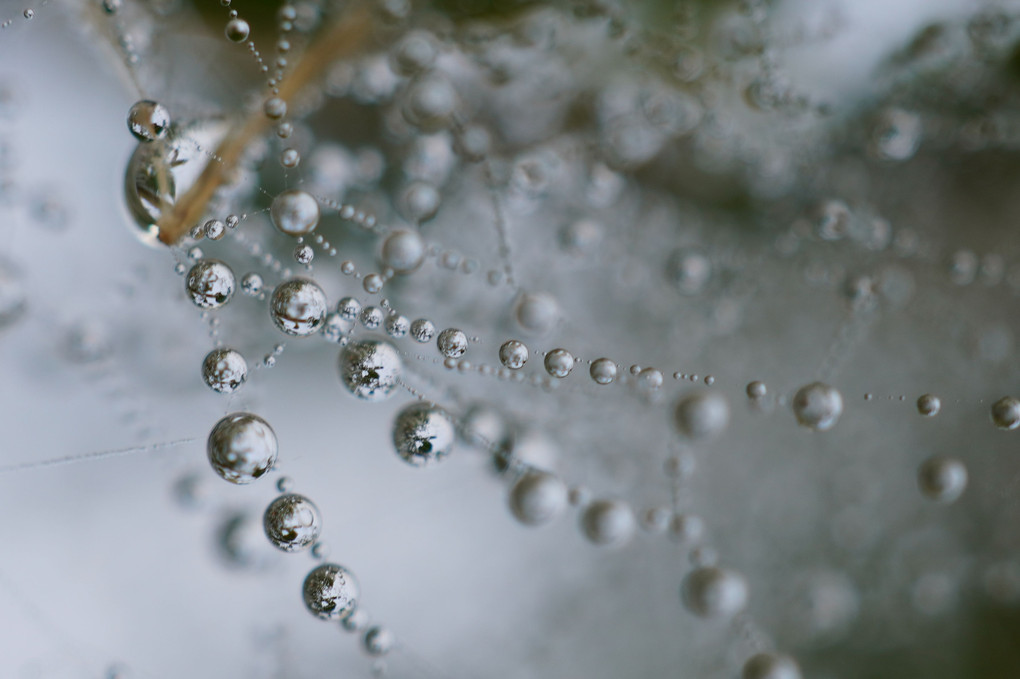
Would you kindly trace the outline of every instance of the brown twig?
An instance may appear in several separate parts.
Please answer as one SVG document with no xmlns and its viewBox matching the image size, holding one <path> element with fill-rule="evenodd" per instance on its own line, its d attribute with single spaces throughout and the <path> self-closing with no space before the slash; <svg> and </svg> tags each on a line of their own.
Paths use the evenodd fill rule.
<svg viewBox="0 0 1020 679">
<path fill-rule="evenodd" d="M 208 203 L 216 191 L 232 173 L 247 147 L 267 130 L 271 122 L 260 109 L 249 115 L 242 125 L 222 141 L 194 184 L 158 222 L 158 240 L 169 245 L 174 244 L 202 218 Z M 359 51 L 367 42 L 370 35 L 370 12 L 361 5 L 344 13 L 310 45 L 300 57 L 292 70 L 281 84 L 278 96 L 290 106 L 307 86 L 319 80 L 332 64 Z"/>
</svg>

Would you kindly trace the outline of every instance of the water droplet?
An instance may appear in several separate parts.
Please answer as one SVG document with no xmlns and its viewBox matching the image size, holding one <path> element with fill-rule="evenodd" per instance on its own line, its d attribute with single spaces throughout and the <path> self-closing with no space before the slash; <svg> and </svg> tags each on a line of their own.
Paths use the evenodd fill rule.
<svg viewBox="0 0 1020 679">
<path fill-rule="evenodd" d="M 941 402 L 939 398 L 932 394 L 924 394 L 917 399 L 917 409 L 920 414 L 927 417 L 931 417 L 937 415 L 941 408 Z"/>
<path fill-rule="evenodd" d="M 556 299 L 550 295 L 543 293 L 532 294 L 526 293 L 520 296 L 516 304 L 514 314 L 516 321 L 523 330 L 538 335 L 547 334 L 560 320 L 560 310 Z"/>
<path fill-rule="evenodd" d="M 260 294 L 263 288 L 264 284 L 262 277 L 258 273 L 250 272 L 244 275 L 241 282 L 242 291 L 249 296 L 256 296 Z"/>
<path fill-rule="evenodd" d="M 318 203 L 314 197 L 304 191 L 293 189 L 281 193 L 273 199 L 270 210 L 270 214 L 273 224 L 282 233 L 293 236 L 301 236 L 309 233 L 315 229 L 320 219 L 320 211 Z"/>
<path fill-rule="evenodd" d="M 134 104 L 129 111 L 127 123 L 130 131 L 140 142 L 152 142 L 164 138 L 169 130 L 171 123 L 170 115 L 166 107 L 154 101 L 148 100 L 142 100 Z"/>
<path fill-rule="evenodd" d="M 528 347 L 521 342 L 516 340 L 508 340 L 502 344 L 499 350 L 499 361 L 506 367 L 512 370 L 517 370 L 523 367 L 526 363 L 529 357 L 529 352 Z"/>
<path fill-rule="evenodd" d="M 317 507 L 306 497 L 296 494 L 284 494 L 274 499 L 269 505 L 264 513 L 263 524 L 266 535 L 272 544 L 279 549 L 286 552 L 296 552 L 306 549 L 316 542 L 321 531 L 321 516 Z"/>
<path fill-rule="evenodd" d="M 218 348 L 208 353 L 203 362 L 202 369 L 203 379 L 207 386 L 219 393 L 229 394 L 237 390 L 247 380 L 248 368 L 245 359 L 239 352 L 228 348 Z"/>
<path fill-rule="evenodd" d="M 295 336 L 308 336 L 319 330 L 325 318 L 327 307 L 326 295 L 314 281 L 300 278 L 296 278 L 280 284 L 273 293 L 270 305 L 270 315 L 275 325 L 284 333 Z"/>
<path fill-rule="evenodd" d="M 388 335 L 395 338 L 401 338 L 406 336 L 410 329 L 410 321 L 405 317 L 398 314 L 392 313 L 386 318 L 385 325 L 385 330 Z"/>
<path fill-rule="evenodd" d="M 598 545 L 612 547 L 621 546 L 630 540 L 636 529 L 636 521 L 632 509 L 627 503 L 616 500 L 597 500 L 587 506 L 581 516 L 581 526 L 584 536 L 591 542 Z"/>
<path fill-rule="evenodd" d="M 422 181 L 414 181 L 406 187 L 400 197 L 399 204 L 403 215 L 412 223 L 421 224 L 430 220 L 437 214 L 441 204 L 441 197 L 439 191 L 432 184 Z"/>
<path fill-rule="evenodd" d="M 396 642 L 395 636 L 388 628 L 380 626 L 373 626 L 366 631 L 363 641 L 363 646 L 366 652 L 372 656 L 381 656 L 387 654 L 394 646 Z"/>
<path fill-rule="evenodd" d="M 193 303 L 197 306 L 204 309 L 216 309 L 227 303 L 232 297 L 235 287 L 235 278 L 233 272 L 228 265 L 218 260 L 210 259 L 202 259 L 193 266 L 188 273 L 185 280 L 185 289 Z"/>
<path fill-rule="evenodd" d="M 299 152 L 293 148 L 287 148 L 282 151 L 280 157 L 280 163 L 282 167 L 289 169 L 295 168 L 299 165 L 301 157 Z"/>
<path fill-rule="evenodd" d="M 666 270 L 667 279 L 684 295 L 696 295 L 702 291 L 710 278 L 712 269 L 710 260 L 700 252 L 684 250 L 678 250 L 671 255 L 667 263 Z"/>
<path fill-rule="evenodd" d="M 363 280 L 363 288 L 367 294 L 377 294 L 382 290 L 384 283 L 382 276 L 377 273 L 371 273 L 373 274 L 366 275 Z"/>
<path fill-rule="evenodd" d="M 598 384 L 603 385 L 607 385 L 611 383 L 616 379 L 618 372 L 618 367 L 616 363 L 610 359 L 606 358 L 599 358 L 592 362 L 589 373 L 592 379 Z"/>
<path fill-rule="evenodd" d="M 344 320 L 351 321 L 357 320 L 362 310 L 362 305 L 358 300 L 352 297 L 344 297 L 337 303 L 337 312 Z"/>
<path fill-rule="evenodd" d="M 336 620 L 343 619 L 355 611 L 359 594 L 359 588 L 352 574 L 343 567 L 335 564 L 323 564 L 311 571 L 305 579 L 303 585 L 303 596 L 306 607 L 314 615 L 323 620 Z"/>
<path fill-rule="evenodd" d="M 383 266 L 393 269 L 395 273 L 406 274 L 417 270 L 423 262 L 426 251 L 424 243 L 417 232 L 406 229 L 399 229 L 387 235 L 383 241 L 381 259 Z"/>
<path fill-rule="evenodd" d="M 437 346 L 441 354 L 448 358 L 458 358 L 464 355 L 468 347 L 468 342 L 466 334 L 461 330 L 454 328 L 448 328 L 439 333 L 437 340 Z"/>
<path fill-rule="evenodd" d="M 277 459 L 278 445 L 275 433 L 266 421 L 255 415 L 248 413 L 234 413 L 219 420 L 213 428 L 208 439 L 207 450 L 209 460 L 214 470 L 224 479 L 234 484 L 248 484 L 262 476 L 271 469 Z"/>
<path fill-rule="evenodd" d="M 271 97 L 264 102 L 263 109 L 265 115 L 272 120 L 278 120 L 284 117 L 287 112 L 287 103 L 282 99 L 278 97 Z"/>
<path fill-rule="evenodd" d="M 922 463 L 918 470 L 918 485 L 921 492 L 926 498 L 941 503 L 948 504 L 954 502 L 963 494 L 968 482 L 968 473 L 966 467 L 960 460 L 944 456 L 933 456 Z"/>
<path fill-rule="evenodd" d="M 838 421 L 843 411 L 843 400 L 841 394 L 835 388 L 820 382 L 815 382 L 799 388 L 792 401 L 792 406 L 795 417 L 800 425 L 818 431 L 825 431 L 831 429 Z"/>
<path fill-rule="evenodd" d="M 389 343 L 376 340 L 365 340 L 351 343 L 341 351 L 338 365 L 341 380 L 350 393 L 361 399 L 372 402 L 382 401 L 389 397 L 398 384 L 402 369 L 402 363 L 399 353 Z"/>
<path fill-rule="evenodd" d="M 359 315 L 359 319 L 363 326 L 370 330 L 378 329 L 384 322 L 386 315 L 382 308 L 376 306 L 368 306 L 363 309 Z"/>
<path fill-rule="evenodd" d="M 692 439 L 706 439 L 717 435 L 727 427 L 729 421 L 730 411 L 727 400 L 719 393 L 712 391 L 699 391 L 683 397 L 678 401 L 674 411 L 674 423 L 679 432 Z"/>
<path fill-rule="evenodd" d="M 417 30 L 406 33 L 394 46 L 392 54 L 392 62 L 395 69 L 399 74 L 406 76 L 413 75 L 429 68 L 437 58 L 438 50 L 434 40 L 431 35 L 423 31 Z"/>
<path fill-rule="evenodd" d="M 991 408 L 991 418 L 996 427 L 1005 430 L 1012 430 L 1020 426 L 1020 399 L 1011 396 L 1007 396 L 1000 399 L 993 404 Z"/>
<path fill-rule="evenodd" d="M 743 576 L 733 571 L 716 567 L 700 567 L 690 572 L 684 579 L 681 590 L 682 602 L 689 611 L 702 618 L 729 617 L 742 611 L 746 606 L 749 596 L 749 588 Z"/>
<path fill-rule="evenodd" d="M 566 350 L 562 348 L 557 348 L 547 353 L 544 360 L 544 366 L 548 374 L 557 378 L 565 378 L 572 371 L 575 361 L 573 356 Z"/>
<path fill-rule="evenodd" d="M 423 344 L 430 342 L 435 335 L 436 330 L 435 326 L 430 320 L 421 318 L 411 322 L 410 332 L 411 336 L 418 342 Z"/>
<path fill-rule="evenodd" d="M 224 33 L 228 40 L 235 43 L 243 43 L 248 39 L 250 32 L 250 27 L 247 21 L 238 17 L 234 17 L 226 24 Z"/>
<path fill-rule="evenodd" d="M 398 413 L 394 421 L 392 438 L 394 446 L 401 459 L 414 466 L 425 466 L 441 460 L 450 452 L 456 436 L 455 427 L 444 411 L 430 403 L 416 402 L 406 407 Z"/>
<path fill-rule="evenodd" d="M 557 476 L 543 471 L 533 470 L 526 473 L 515 483 L 510 492 L 509 501 L 511 512 L 518 521 L 529 526 L 537 526 L 551 522 L 563 513 L 568 504 L 567 487 Z"/>
<path fill-rule="evenodd" d="M 444 76 L 434 72 L 421 77 L 407 88 L 402 112 L 407 122 L 426 131 L 436 131 L 447 126 L 455 111 L 458 103 L 457 94 L 451 82 Z"/>
</svg>

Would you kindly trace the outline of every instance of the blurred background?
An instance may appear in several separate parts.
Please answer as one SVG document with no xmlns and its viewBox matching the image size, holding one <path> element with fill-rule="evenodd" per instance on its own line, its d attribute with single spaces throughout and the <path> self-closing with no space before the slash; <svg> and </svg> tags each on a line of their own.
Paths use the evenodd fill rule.
<svg viewBox="0 0 1020 679">
<path fill-rule="evenodd" d="M 126 205 L 128 162 L 140 144 L 124 124 L 133 103 L 150 98 L 168 107 L 187 176 L 243 118 L 260 115 L 267 82 L 250 50 L 223 37 L 230 8 L 241 13 L 266 64 L 283 55 L 289 67 L 349 8 L 329 2 L 99 1 L 0 2 L 0 409 L 0 677 L 739 677 L 748 655 L 773 650 L 796 658 L 804 678 L 1010 678 L 1020 675 L 1020 473 L 1016 433 L 994 426 L 990 405 L 1017 390 L 1015 305 L 1020 285 L 1017 187 L 1020 129 L 1017 3 L 964 1 L 370 3 L 368 37 L 352 57 L 334 63 L 289 108 L 292 135 L 259 134 L 203 218 L 244 217 L 223 239 L 152 246 Z M 204 313 L 188 300 L 177 265 L 193 265 L 191 247 L 264 278 L 267 294 L 289 272 L 319 281 L 332 307 L 346 294 L 468 333 L 470 366 L 445 367 L 436 346 L 398 338 L 408 386 L 452 412 L 463 434 L 448 459 L 426 469 L 406 465 L 392 450 L 393 417 L 415 397 L 403 389 L 381 404 L 358 401 L 337 378 L 337 343 L 282 335 L 269 319 L 267 300 L 237 292 L 224 309 Z M 327 558 L 356 573 L 365 612 L 398 640 L 389 654 L 367 654 L 361 633 L 314 619 L 303 606 L 300 583 L 318 559 L 274 550 L 263 535 L 262 514 L 283 475 L 321 509 Z M 254 411 L 271 423 L 281 444 L 277 470 L 250 487 L 227 484 L 208 466 L 205 438 L 221 416 Z M 372 295 L 339 265 L 350 260 L 361 274 L 380 270 L 380 236 L 340 217 L 322 198 L 355 206 L 388 227 L 410 228 L 433 247 L 421 268 Z M 506 458 L 554 472 L 578 501 L 548 527 L 523 527 L 508 510 Z M 717 562 L 742 574 L 751 590 L 746 613 L 703 621 L 683 606 L 679 588 L 694 564 Z M 310 270 L 294 260 L 295 241 L 274 229 L 266 212 L 275 194 L 298 186 L 320 197 L 323 237 Z M 672 425 L 676 400 L 706 391 L 725 397 L 731 414 L 725 432 L 710 441 L 687 440 Z M 602 497 L 627 502 L 639 527 L 621 548 L 593 546 L 580 526 L 586 503 Z M 799 426 L 789 404 L 797 389 L 818 379 L 838 388 L 845 404 L 837 426 L 822 433 Z M 935 454 L 962 460 L 970 482 L 956 503 L 934 503 L 918 490 L 918 466 Z M 218 341 L 247 357 L 249 381 L 231 396 L 214 393 L 202 382 L 202 360 Z M 456 95 L 455 116 L 427 124 L 406 113 L 440 88 L 425 76 L 445 79 Z M 523 380 L 499 379 L 498 347 L 509 338 L 523 339 L 533 352 Z M 398 56 L 409 35 L 426 35 L 436 54 L 429 66 L 401 73 Z M 553 298 L 556 317 L 543 334 L 520 319 L 528 294 Z M 542 371 L 542 352 L 563 346 L 581 360 L 569 378 L 555 382 Z M 620 379 L 605 388 L 589 379 L 587 362 L 603 355 L 619 364 Z M 675 514 L 701 517 L 705 530 L 693 539 L 667 526 Z M 480 160 L 464 148 L 472 125 L 488 135 Z M 917 398 L 930 392 L 942 400 L 937 417 L 919 415 Z M 435 192 L 435 217 L 416 212 L 415 191 Z M 472 431 L 500 443 L 503 457 L 472 443 Z M 747 384 L 764 381 L 768 396 L 749 400 Z M 280 167 L 286 148 L 300 153 L 298 167 Z M 352 337 L 385 336 L 356 325 Z"/>
</svg>

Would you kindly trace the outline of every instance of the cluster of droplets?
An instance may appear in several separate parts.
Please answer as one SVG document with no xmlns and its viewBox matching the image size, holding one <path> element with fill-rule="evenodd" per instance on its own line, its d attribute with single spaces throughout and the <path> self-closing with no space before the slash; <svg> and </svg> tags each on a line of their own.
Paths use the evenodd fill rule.
<svg viewBox="0 0 1020 679">
<path fill-rule="evenodd" d="M 24 9 L 21 14 L 24 20 L 32 20 L 35 16 L 35 10 L 30 7 Z M 15 19 L 11 18 L 4 19 L 0 19 L 0 29 L 5 29 L 10 27 L 14 23 Z"/>
<path fill-rule="evenodd" d="M 679 583 L 679 602 L 696 617 L 742 619 L 752 593 L 744 575 L 719 563 L 702 517 L 674 506 L 635 511 L 636 502 L 597 495 L 549 470 L 517 457 L 512 441 L 487 439 L 473 429 L 471 410 L 426 399 L 429 387 L 412 388 L 416 367 L 438 362 L 453 372 L 524 382 L 532 356 L 540 366 L 529 383 L 548 389 L 577 385 L 575 369 L 584 364 L 594 385 L 629 384 L 652 406 L 667 389 L 662 369 L 627 363 L 553 344 L 539 345 L 568 326 L 571 314 L 552 293 L 525 290 L 509 219 L 526 217 L 553 194 L 557 170 L 568 154 L 524 153 L 508 160 L 492 150 L 496 140 L 542 138 L 542 116 L 520 116 L 510 101 L 490 127 L 474 120 L 455 70 L 444 66 L 454 45 L 425 30 L 413 28 L 391 43 L 384 54 L 337 66 L 327 77 L 326 94 L 382 109 L 387 134 L 413 148 L 399 162 L 404 183 L 391 200 L 395 214 L 384 220 L 356 202 L 335 201 L 301 185 L 269 195 L 268 222 L 293 245 L 293 259 L 309 276 L 296 278 L 265 245 L 246 240 L 238 227 L 249 215 L 239 209 L 222 219 L 209 214 L 189 230 L 190 239 L 244 243 L 263 270 L 246 272 L 239 280 L 244 296 L 266 303 L 272 326 L 291 339 L 320 336 L 340 349 L 336 364 L 341 385 L 366 403 L 384 401 L 402 389 L 417 397 L 394 417 L 391 440 L 398 457 L 412 467 L 434 466 L 450 454 L 458 434 L 490 454 L 508 479 L 509 513 L 524 525 L 541 527 L 576 506 L 578 532 L 592 544 L 621 548 L 639 531 L 667 534 L 687 547 L 692 568 Z M 664 49 L 622 10 L 605 3 L 582 3 L 578 14 L 603 17 L 610 37 L 628 50 L 668 64 L 677 88 L 649 79 L 613 79 L 594 96 L 595 143 L 602 155 L 591 167 L 587 212 L 613 205 L 629 172 L 647 165 L 682 139 L 692 143 L 698 168 L 714 171 L 729 164 L 765 168 L 782 154 L 748 143 L 745 156 L 704 109 L 713 101 L 710 56 L 686 38 Z M 844 395 L 830 383 L 881 300 L 896 299 L 898 282 L 893 275 L 840 276 L 824 266 L 807 268 L 805 279 L 822 287 L 839 280 L 851 311 L 817 377 L 785 397 L 755 379 L 744 390 L 753 407 L 768 411 L 774 402 L 788 406 L 797 425 L 819 433 L 835 429 L 844 413 Z M 401 291 L 426 279 L 429 258 L 443 270 L 484 271 L 493 288 L 514 293 L 508 315 L 514 333 L 493 352 L 498 366 L 471 355 L 488 342 L 455 324 L 403 313 Z M 907 230 L 894 233 L 881 217 L 829 198 L 775 241 L 773 253 L 786 258 L 809 246 L 852 242 L 872 251 L 891 250 L 903 259 L 925 254 Z M 724 45 L 736 56 L 754 61 L 754 76 L 742 90 L 746 103 L 758 113 L 822 113 L 824 108 L 788 84 L 774 56 L 765 46 L 773 40 L 764 2 L 747 1 Z M 492 214 L 494 265 L 485 267 L 427 233 L 457 201 L 447 155 L 477 166 Z M 296 8 L 287 4 L 277 14 L 276 60 L 270 64 L 255 46 L 248 22 L 231 8 L 223 31 L 228 41 L 245 44 L 267 81 L 259 112 L 280 140 L 289 140 L 306 112 L 280 94 L 291 58 Z M 209 460 L 218 474 L 232 483 L 250 483 L 271 471 L 277 459 L 277 441 L 268 423 L 253 414 L 235 413 L 218 422 L 209 437 Z M 676 371 L 676 381 L 703 382 L 707 389 L 685 392 L 673 401 L 667 419 L 684 446 L 701 449 L 727 429 L 734 414 L 712 377 Z M 708 298 L 740 265 L 701 245 L 682 245 L 663 253 L 656 285 L 686 299 Z M 176 158 L 187 135 L 162 104 L 145 99 L 130 109 L 127 126 L 139 143 L 143 180 L 158 183 L 164 151 Z M 324 563 L 308 574 L 303 587 L 304 603 L 313 614 L 364 631 L 356 579 L 340 565 Z M 238 283 L 231 265 L 193 248 L 175 250 L 188 299 L 206 314 L 232 302 Z M 286 552 L 314 549 L 322 527 L 318 508 L 306 497 L 285 491 L 269 505 L 263 520 L 271 544 Z M 914 112 L 891 106 L 879 111 L 868 133 L 867 153 L 885 163 L 907 162 L 924 141 L 925 120 Z M 349 293 L 330 305 L 332 265 L 315 261 L 315 247 L 335 258 L 332 215 L 377 239 L 376 271 L 345 258 L 335 270 L 360 282 L 366 304 Z M 567 258 L 628 270 L 626 259 L 606 256 L 607 227 L 595 219 L 570 217 L 558 233 L 558 246 Z M 916 469 L 919 494 L 938 503 L 955 502 L 967 489 L 968 468 L 957 458 L 935 454 Z M 202 361 L 202 381 L 216 393 L 231 394 L 247 382 L 249 366 L 241 353 L 218 342 Z M 1002 261 L 957 249 L 949 259 L 949 280 L 963 287 L 981 276 L 1001 281 Z M 743 662 L 743 679 L 797 679 L 801 672 L 791 657 L 759 649 Z M 478 58 L 492 81 L 518 85 L 531 96 L 540 84 L 522 76 L 539 61 L 529 54 L 520 65 L 494 52 Z M 991 422 L 1003 431 L 1020 427 L 1020 400 L 1006 396 L 991 406 Z M 294 144 L 278 152 L 282 170 L 311 173 L 317 150 L 304 159 Z M 367 652 L 379 656 L 394 646 L 393 634 L 383 627 L 371 627 L 362 637 Z M 680 452 L 668 461 L 666 473 L 677 490 L 690 479 L 692 458 Z M 540 19 L 521 41 L 528 45 L 551 44 L 541 57 L 559 57 Z M 932 418 L 942 411 L 942 399 L 927 392 L 915 401 L 918 414 Z M 168 207 L 157 200 L 144 223 L 155 223 Z M 434 343 L 439 356 L 416 354 L 416 346 Z M 261 364 L 270 367 L 284 345 L 277 345 Z M 676 19 L 690 39 L 691 15 Z M 781 181 L 763 170 L 760 183 Z M 546 79 L 556 84 L 555 58 Z M 173 199 L 185 187 L 166 192 Z"/>
<path fill-rule="evenodd" d="M 275 432 L 265 420 L 255 414 L 240 412 L 227 415 L 215 424 L 208 438 L 207 451 L 209 462 L 216 473 L 229 482 L 242 485 L 253 483 L 271 471 L 277 462 L 279 446 Z M 370 656 L 383 656 L 395 646 L 395 637 L 387 627 L 380 625 L 368 626 L 368 616 L 359 605 L 361 597 L 359 585 L 353 574 L 345 567 L 334 563 L 324 562 L 312 569 L 305 578 L 301 590 L 304 603 L 308 611 L 319 619 L 339 621 L 345 630 L 363 633 L 363 647 Z M 292 484 L 289 478 L 282 476 L 276 484 L 280 494 L 266 506 L 262 519 L 262 526 L 266 537 L 273 546 L 285 553 L 296 553 L 308 550 L 318 559 L 325 559 L 328 549 L 319 541 L 323 521 L 319 509 L 308 497 L 290 491 Z"/>
</svg>

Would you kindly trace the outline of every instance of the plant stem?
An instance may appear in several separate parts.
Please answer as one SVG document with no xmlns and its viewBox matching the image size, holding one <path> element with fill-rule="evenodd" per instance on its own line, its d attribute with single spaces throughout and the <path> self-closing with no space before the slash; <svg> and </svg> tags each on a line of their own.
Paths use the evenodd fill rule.
<svg viewBox="0 0 1020 679">
<path fill-rule="evenodd" d="M 260 107 L 221 142 L 194 184 L 159 221 L 159 240 L 168 245 L 174 244 L 201 219 L 208 203 L 216 191 L 232 173 L 247 147 L 268 129 L 270 122 Z M 307 86 L 319 80 L 330 66 L 338 60 L 355 54 L 367 43 L 370 36 L 370 13 L 363 5 L 359 5 L 339 16 L 334 23 L 319 36 L 300 57 L 295 66 L 280 85 L 279 97 L 290 106 Z"/>
</svg>

